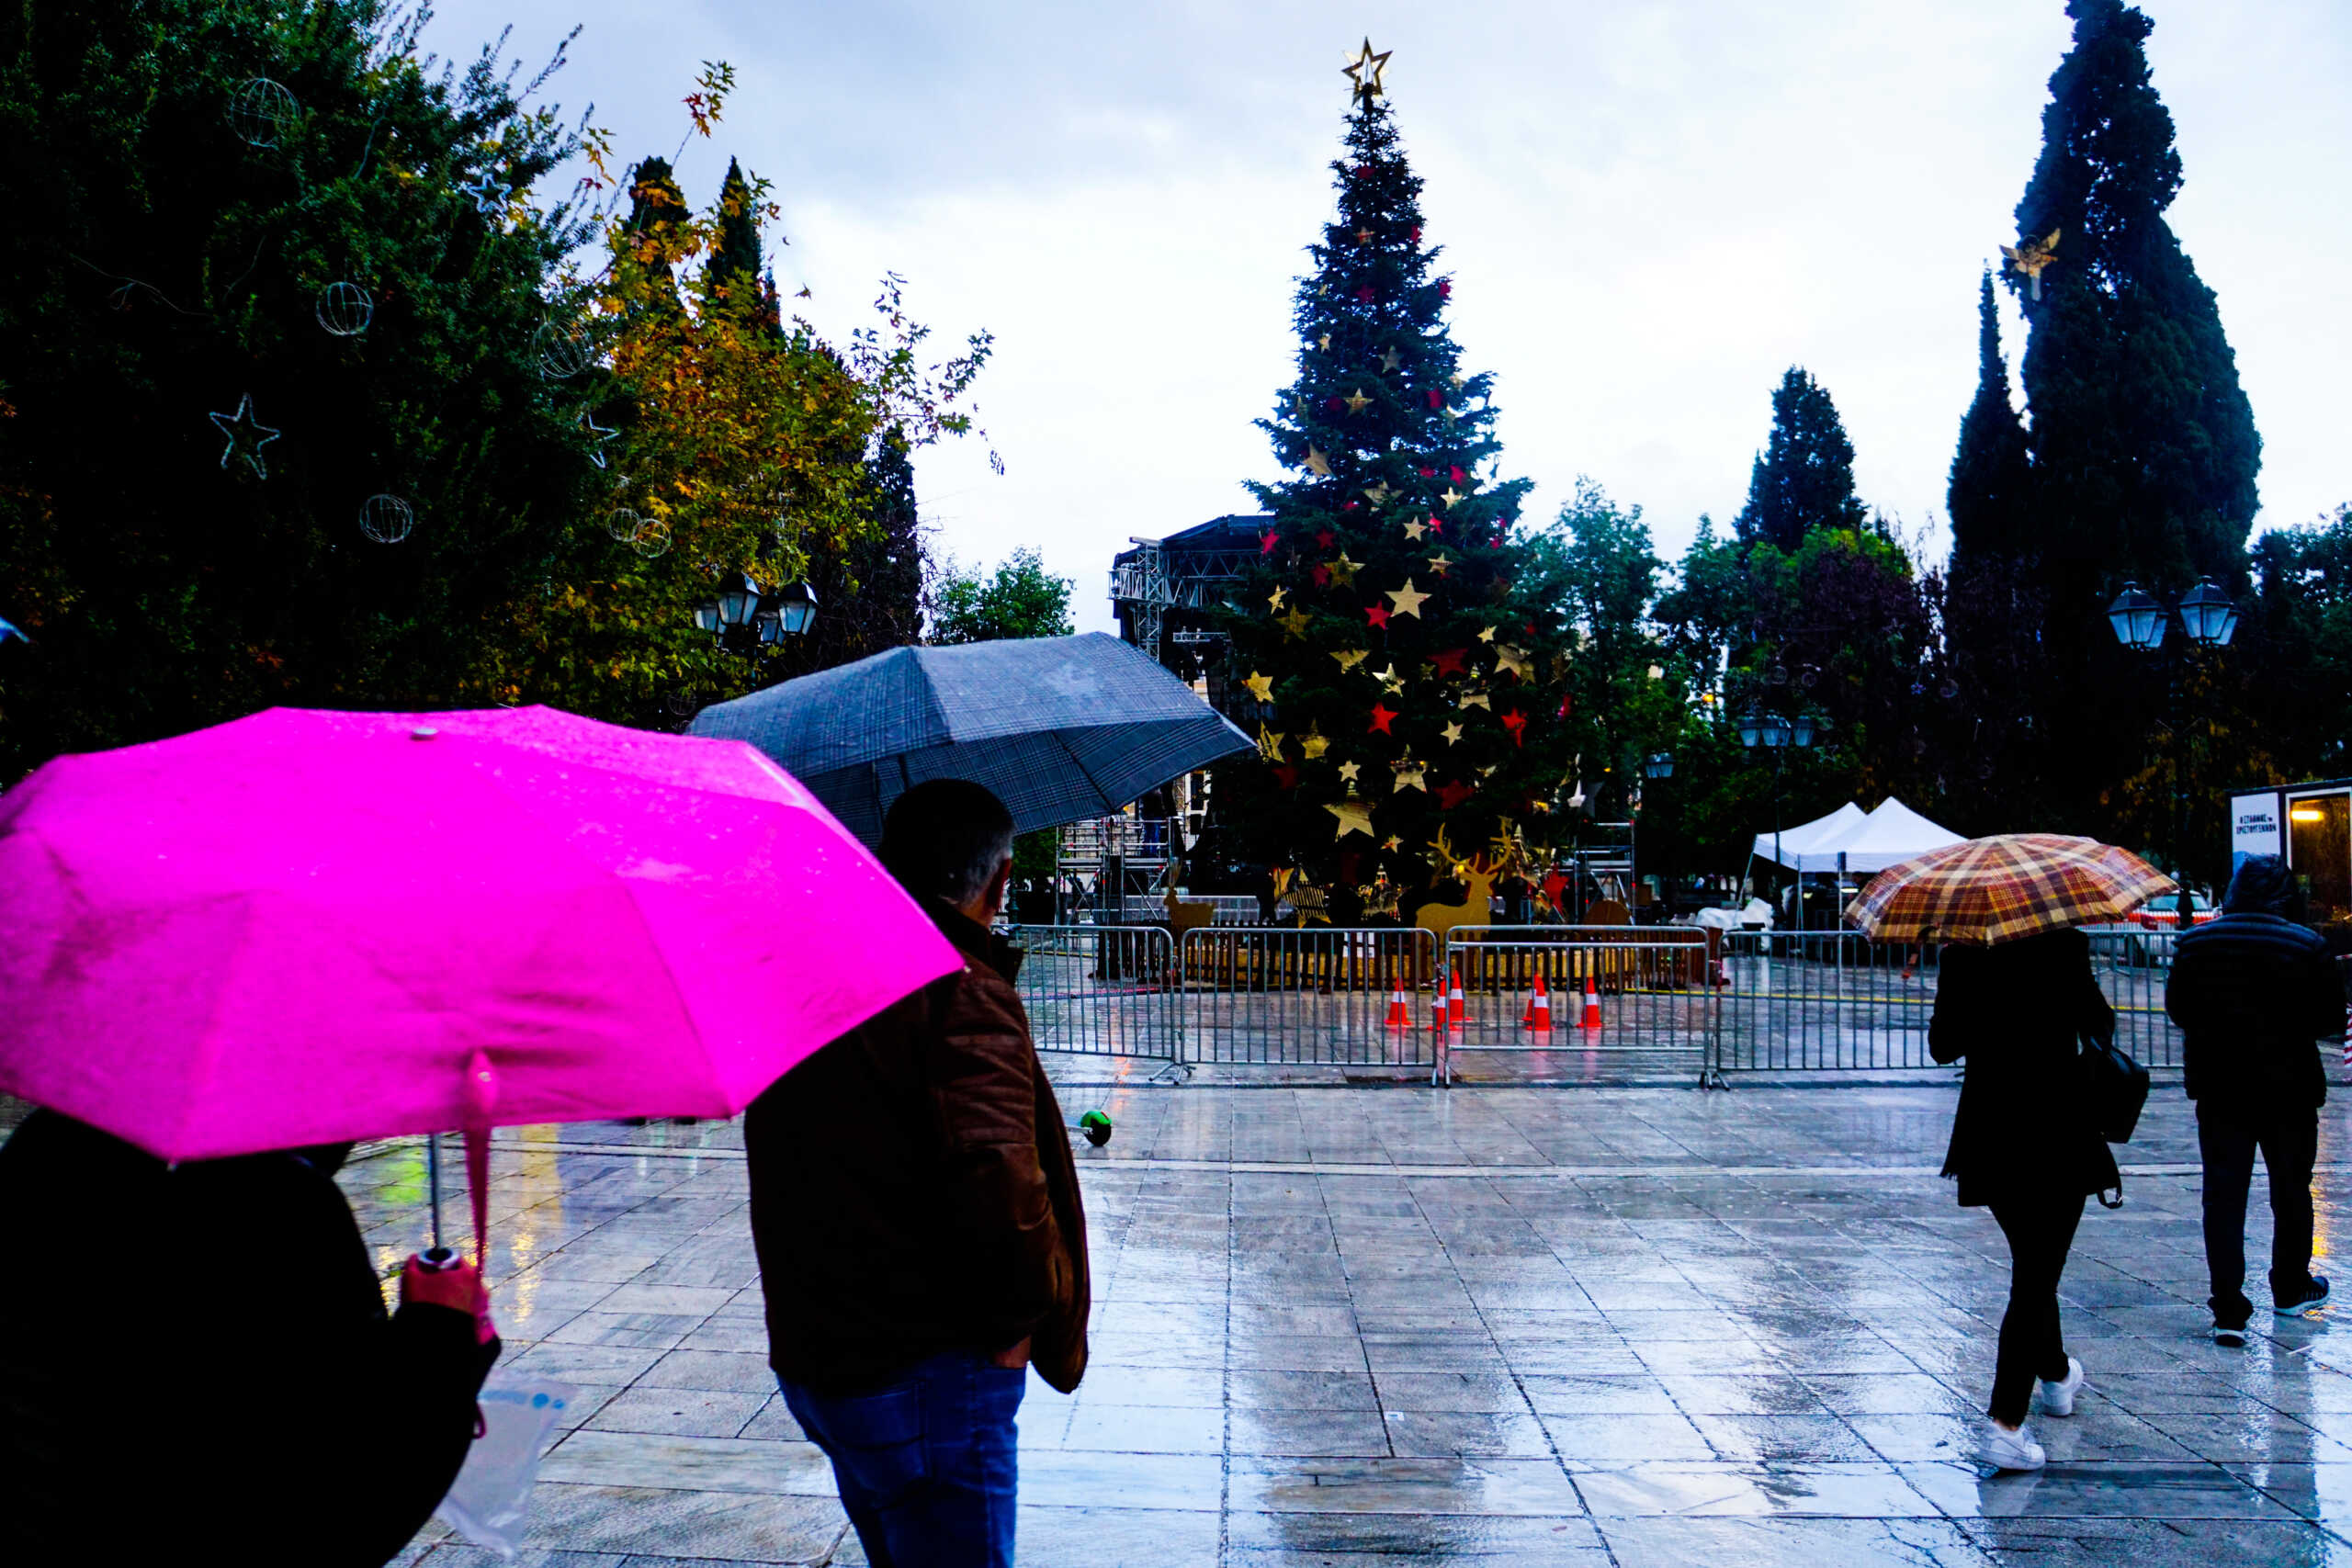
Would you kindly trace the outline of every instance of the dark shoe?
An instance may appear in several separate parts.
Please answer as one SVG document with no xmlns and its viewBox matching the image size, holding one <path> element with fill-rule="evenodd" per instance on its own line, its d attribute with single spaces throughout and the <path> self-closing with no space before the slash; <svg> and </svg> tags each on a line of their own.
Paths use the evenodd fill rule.
<svg viewBox="0 0 2352 1568">
<path fill-rule="evenodd" d="M 2243 1348 L 2245 1343 L 2245 1327 L 2242 1325 L 2233 1326 L 2216 1321 L 2211 1332 L 2215 1345 L 2231 1348 Z"/>
<path fill-rule="evenodd" d="M 2275 1315 L 2284 1318 L 2297 1317 L 2325 1305 L 2330 1296 L 2329 1281 L 2324 1277 L 2313 1276 L 2299 1299 L 2277 1302 L 2274 1306 Z"/>
</svg>

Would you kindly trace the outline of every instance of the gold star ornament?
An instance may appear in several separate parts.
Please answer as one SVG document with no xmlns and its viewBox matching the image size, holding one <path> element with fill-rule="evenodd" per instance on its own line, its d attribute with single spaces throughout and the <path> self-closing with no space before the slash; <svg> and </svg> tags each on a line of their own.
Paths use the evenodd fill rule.
<svg viewBox="0 0 2352 1568">
<path fill-rule="evenodd" d="M 1373 837 L 1370 807 L 1360 799 L 1352 795 L 1342 802 L 1326 804 L 1324 808 L 1336 818 L 1335 840 L 1342 838 L 1352 832 Z"/>
<path fill-rule="evenodd" d="M 1409 578 L 1401 590 L 1386 592 L 1384 596 L 1390 600 L 1395 615 L 1419 616 L 1421 604 L 1432 595 L 1415 591 L 1413 580 Z"/>
<path fill-rule="evenodd" d="M 1456 720 L 1446 725 L 1441 732 L 1449 745 L 1456 743 L 1463 738 L 1463 726 Z"/>
<path fill-rule="evenodd" d="M 1394 853 L 1401 850 L 1402 841 L 1399 837 L 1393 835 L 1383 841 L 1382 847 L 1385 852 Z"/>
<path fill-rule="evenodd" d="M 1453 559 L 1441 552 L 1425 558 L 1435 573 L 1441 577 L 1446 576 Z"/>
<path fill-rule="evenodd" d="M 1282 746 L 1284 737 L 1282 733 L 1270 731 L 1261 726 L 1258 740 L 1261 756 L 1267 761 L 1278 763 L 1282 761 Z"/>
<path fill-rule="evenodd" d="M 1253 671 L 1243 682 L 1256 699 L 1261 702 L 1271 701 L 1273 678 Z"/>
<path fill-rule="evenodd" d="M 1331 471 L 1328 457 L 1311 444 L 1304 465 L 1312 472 L 1321 477 L 1329 478 Z"/>
<path fill-rule="evenodd" d="M 1498 629 L 1498 626 L 1490 625 L 1484 627 L 1477 635 L 1479 641 L 1490 644 L 1494 642 Z"/>
<path fill-rule="evenodd" d="M 1342 672 L 1351 671 L 1368 657 L 1368 649 L 1354 649 L 1332 651 L 1330 655 L 1339 664 Z"/>
<path fill-rule="evenodd" d="M 1351 392 L 1343 400 L 1351 415 L 1358 414 L 1368 405 L 1371 400 L 1363 394 L 1360 389 L 1352 389 Z"/>
<path fill-rule="evenodd" d="M 1278 586 L 1272 591 L 1269 598 L 1270 611 L 1279 611 L 1283 608 L 1288 588 Z"/>
<path fill-rule="evenodd" d="M 1508 672 L 1523 679 L 1531 679 L 1526 651 L 1509 645 L 1496 644 L 1497 671 L 1498 674 Z"/>
<path fill-rule="evenodd" d="M 1393 346 L 1385 348 L 1381 357 L 1381 365 L 1384 372 L 1394 372 L 1398 369 L 1401 364 L 1401 353 Z"/>
<path fill-rule="evenodd" d="M 1374 676 L 1387 694 L 1401 694 L 1405 685 L 1405 678 L 1397 672 L 1392 660 L 1388 667 Z"/>
<path fill-rule="evenodd" d="M 1418 541 L 1423 538 L 1427 531 L 1424 524 L 1416 517 L 1408 520 L 1402 526 L 1408 540 Z"/>
<path fill-rule="evenodd" d="M 1392 793 L 1399 793 L 1408 788 L 1418 789 L 1427 793 L 1423 766 L 1408 756 L 1392 763 L 1395 778 Z"/>
<path fill-rule="evenodd" d="M 1464 497 L 1449 485 L 1447 491 L 1443 492 L 1441 498 L 1444 502 L 1448 510 L 1453 509 Z"/>
<path fill-rule="evenodd" d="M 1326 333 L 1321 334 L 1318 339 L 1318 347 L 1320 352 L 1329 353 L 1331 340 L 1331 333 Z"/>
<path fill-rule="evenodd" d="M 1357 780 L 1361 770 L 1361 764 L 1354 761 L 1349 761 L 1339 765 L 1338 773 L 1342 780 L 1351 784 Z"/>
<path fill-rule="evenodd" d="M 1375 510 L 1385 504 L 1391 494 L 1389 488 L 1383 482 L 1368 488 L 1363 492 Z"/>
<path fill-rule="evenodd" d="M 1351 82 L 1351 97 L 1368 104 L 1372 98 L 1382 95 L 1384 91 L 1382 77 L 1392 51 L 1374 52 L 1367 38 L 1363 41 L 1358 55 L 1349 60 L 1342 70 Z"/>
<path fill-rule="evenodd" d="M 1277 618 L 1276 624 L 1282 626 L 1287 638 L 1304 640 L 1310 619 L 1303 609 L 1293 608 L 1288 615 Z"/>
<path fill-rule="evenodd" d="M 1363 563 L 1354 562 L 1343 552 L 1329 565 L 1333 584 L 1344 586 L 1351 584 Z"/>
<path fill-rule="evenodd" d="M 1311 723 L 1309 730 L 1300 737 L 1300 744 L 1303 756 L 1307 760 L 1317 760 L 1323 756 L 1329 745 L 1329 739 L 1320 735 L 1318 727 Z"/>
</svg>

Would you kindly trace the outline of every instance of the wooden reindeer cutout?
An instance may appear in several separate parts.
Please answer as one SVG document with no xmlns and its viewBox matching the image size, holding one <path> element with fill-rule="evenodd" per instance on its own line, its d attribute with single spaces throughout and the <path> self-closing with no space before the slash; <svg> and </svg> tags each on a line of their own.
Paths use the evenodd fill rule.
<svg viewBox="0 0 2352 1568">
<path fill-rule="evenodd" d="M 1413 924 L 1434 932 L 1442 951 L 1448 933 L 1455 926 L 1487 926 L 1490 922 L 1490 900 L 1498 867 L 1484 851 L 1466 862 L 1454 861 L 1444 830 L 1441 829 L 1435 847 L 1453 865 L 1451 874 L 1466 884 L 1465 899 L 1458 904 L 1427 903 L 1417 908 Z"/>
<path fill-rule="evenodd" d="M 1172 941 L 1181 951 L 1186 931 L 1213 925 L 1216 906 L 1212 903 L 1180 899 L 1176 887 L 1182 874 L 1182 863 L 1171 857 L 1168 871 L 1168 886 L 1163 897 Z"/>
</svg>

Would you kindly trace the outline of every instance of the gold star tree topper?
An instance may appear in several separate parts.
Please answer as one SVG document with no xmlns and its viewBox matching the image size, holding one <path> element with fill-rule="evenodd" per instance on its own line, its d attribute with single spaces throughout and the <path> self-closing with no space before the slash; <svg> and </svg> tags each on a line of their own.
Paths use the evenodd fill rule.
<svg viewBox="0 0 2352 1568">
<path fill-rule="evenodd" d="M 1367 37 L 1363 42 L 1359 54 L 1343 65 L 1343 73 L 1351 79 L 1352 98 L 1366 103 L 1385 91 L 1382 79 L 1385 64 L 1394 51 L 1374 52 Z"/>
</svg>

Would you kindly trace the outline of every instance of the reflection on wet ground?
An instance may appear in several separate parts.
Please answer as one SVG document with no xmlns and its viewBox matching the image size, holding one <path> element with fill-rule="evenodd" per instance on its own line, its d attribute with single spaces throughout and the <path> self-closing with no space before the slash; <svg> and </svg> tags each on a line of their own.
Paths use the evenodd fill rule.
<svg viewBox="0 0 2352 1568">
<path fill-rule="evenodd" d="M 2040 1475 L 1989 1477 L 1971 1458 L 2007 1277 L 1998 1231 L 1935 1177 L 1953 1100 L 1949 1088 L 1510 1089 L 1159 1087 L 1110 1079 L 1100 1062 L 1063 1072 L 1069 1114 L 1105 1103 L 1119 1123 L 1110 1148 L 1081 1151 L 1098 1292 L 1092 1368 L 1074 1398 L 1033 1384 L 1022 1416 L 1021 1561 L 1030 1565 L 1490 1563 L 1662 1564 L 2352 1563 L 2352 1326 L 2259 1314 L 2249 1348 L 2222 1350 L 2207 1339 L 2193 1126 L 2176 1089 L 2163 1089 L 2127 1152 L 2128 1205 L 2087 1215 L 2065 1282 L 2067 1339 L 2091 1378 L 2075 1417 L 2035 1421 L 2052 1462 Z M 735 1125 L 595 1125 L 503 1133 L 494 1164 L 492 1271 L 512 1360 L 586 1389 L 542 1474 L 527 1563 L 863 1562 L 832 1495 L 828 1469 L 783 1409 L 768 1374 Z M 363 1151 L 345 1179 L 386 1267 L 420 1242 L 425 1221 L 414 1145 Z M 2342 1110 L 2324 1112 L 2321 1235 L 2326 1247 L 2352 1180 Z M 434 1529 L 402 1560 L 456 1568 L 493 1561 Z M 2266 1257 L 2269 1215 L 2256 1195 L 2250 1253 Z"/>
</svg>

